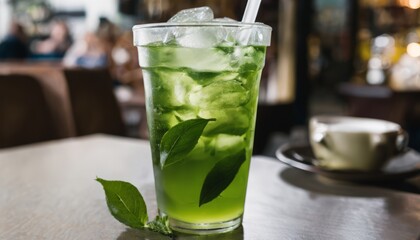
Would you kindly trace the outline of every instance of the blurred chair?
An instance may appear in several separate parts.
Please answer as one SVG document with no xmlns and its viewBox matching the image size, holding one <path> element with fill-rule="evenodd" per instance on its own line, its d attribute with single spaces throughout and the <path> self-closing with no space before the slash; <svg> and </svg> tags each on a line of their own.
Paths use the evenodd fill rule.
<svg viewBox="0 0 420 240">
<path fill-rule="evenodd" d="M 0 75 L 0 148 L 11 147 L 59 138 L 53 127 L 53 122 L 42 87 L 36 78 L 27 75 L 12 74 L 8 75 Z"/>
<path fill-rule="evenodd" d="M 114 135 L 125 136 L 125 126 L 122 119 L 121 111 L 113 91 L 112 78 L 107 69 L 65 69 L 64 74 L 67 82 L 75 128 L 77 136 L 92 134 L 97 133 L 102 133 Z"/>
<path fill-rule="evenodd" d="M 360 85 L 348 83 L 344 83 L 339 86 L 339 92 L 346 100 L 348 106 L 347 113 L 348 115 L 358 117 L 373 118 L 391 121 L 405 126 L 407 123 L 407 114 L 409 111 L 409 98 L 404 94 L 399 94 L 384 86 L 376 86 Z"/>
</svg>

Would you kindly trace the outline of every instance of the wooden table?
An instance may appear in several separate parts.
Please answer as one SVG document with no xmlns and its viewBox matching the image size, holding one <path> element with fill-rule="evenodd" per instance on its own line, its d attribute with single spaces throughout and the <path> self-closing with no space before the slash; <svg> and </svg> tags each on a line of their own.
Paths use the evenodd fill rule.
<svg viewBox="0 0 420 240">
<path fill-rule="evenodd" d="M 94 135 L 81 138 L 68 139 L 14 148 L 0 151 L 0 239 L 79 239 L 168 239 L 154 233 L 128 229 L 116 220 L 108 213 L 102 188 L 94 179 L 98 176 L 107 179 L 118 179 L 128 181 L 136 185 L 144 196 L 149 209 L 149 216 L 156 215 L 156 206 L 149 146 L 147 141 L 101 135 Z M 248 240 L 303 239 L 389 239 L 395 240 L 416 239 L 420 236 L 420 195 L 372 187 L 339 183 L 323 180 L 313 175 L 289 168 L 274 159 L 263 157 L 254 157 L 252 161 L 243 227 L 227 234 L 201 237 L 191 236 L 182 236 L 178 239 L 244 239 Z"/>
</svg>

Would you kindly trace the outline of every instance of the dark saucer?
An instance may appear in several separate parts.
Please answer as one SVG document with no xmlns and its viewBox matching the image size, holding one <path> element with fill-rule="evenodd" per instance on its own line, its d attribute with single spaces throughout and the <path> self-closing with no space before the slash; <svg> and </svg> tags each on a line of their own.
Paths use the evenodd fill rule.
<svg viewBox="0 0 420 240">
<path fill-rule="evenodd" d="M 315 173 L 328 178 L 341 181 L 362 182 L 378 182 L 402 180 L 413 177 L 420 174 L 420 154 L 413 150 L 408 149 L 405 153 L 398 156 L 390 160 L 386 166 L 382 170 L 373 172 L 349 171 L 339 171 L 323 169 L 313 164 L 317 161 L 309 145 L 296 146 L 285 144 L 276 151 L 276 157 L 282 162 L 290 166 L 309 172 Z"/>
</svg>

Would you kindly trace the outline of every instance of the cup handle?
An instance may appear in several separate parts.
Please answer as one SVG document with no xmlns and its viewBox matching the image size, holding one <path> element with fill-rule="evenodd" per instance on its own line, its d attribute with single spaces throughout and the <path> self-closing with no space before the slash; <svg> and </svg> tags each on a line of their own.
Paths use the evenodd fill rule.
<svg viewBox="0 0 420 240">
<path fill-rule="evenodd" d="M 406 149 L 408 144 L 408 140 L 409 138 L 408 134 L 405 130 L 401 129 L 400 129 L 397 136 L 395 144 L 396 144 L 397 154 L 404 152 Z"/>
</svg>

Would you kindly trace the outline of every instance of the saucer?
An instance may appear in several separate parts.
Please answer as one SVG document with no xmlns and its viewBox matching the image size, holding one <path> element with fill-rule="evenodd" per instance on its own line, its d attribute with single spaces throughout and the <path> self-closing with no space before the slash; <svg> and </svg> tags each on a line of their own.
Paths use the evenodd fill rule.
<svg viewBox="0 0 420 240">
<path fill-rule="evenodd" d="M 328 178 L 341 181 L 362 182 L 379 182 L 401 180 L 413 177 L 420 174 L 420 154 L 413 150 L 409 149 L 402 154 L 390 160 L 382 170 L 372 172 L 350 171 L 343 171 L 322 169 L 314 164 L 317 161 L 309 145 L 297 145 L 293 146 L 288 144 L 284 144 L 276 152 L 276 157 L 282 162 L 295 168 L 310 172 L 315 173 Z"/>
</svg>

